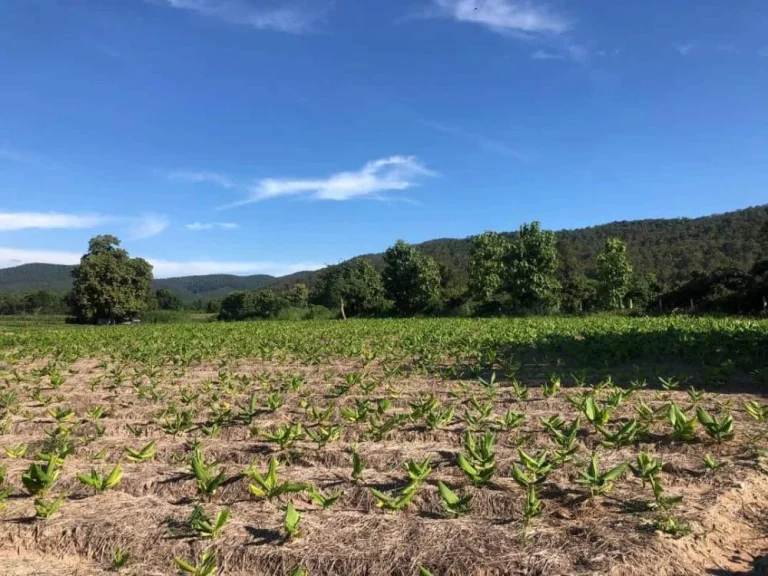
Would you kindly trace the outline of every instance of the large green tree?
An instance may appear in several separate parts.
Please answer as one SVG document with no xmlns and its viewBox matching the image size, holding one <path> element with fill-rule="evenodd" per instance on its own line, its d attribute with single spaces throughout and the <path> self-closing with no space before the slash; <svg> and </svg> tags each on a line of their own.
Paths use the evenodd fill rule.
<svg viewBox="0 0 768 576">
<path fill-rule="evenodd" d="M 439 266 L 435 260 L 423 254 L 417 249 L 399 239 L 395 244 L 386 251 L 383 257 L 385 267 L 382 276 L 387 296 L 393 301 L 397 312 L 401 314 L 423 313 L 434 308 L 439 304 L 441 293 L 441 278 Z"/>
<path fill-rule="evenodd" d="M 154 299 L 158 310 L 181 310 L 183 307 L 183 303 L 177 294 L 168 288 L 162 287 L 155 290 Z"/>
<path fill-rule="evenodd" d="M 368 259 L 360 258 L 339 266 L 335 266 L 327 269 L 321 274 L 313 289 L 310 299 L 313 303 L 342 312 L 344 316 L 363 316 L 376 314 L 382 311 L 386 305 L 385 293 L 380 274 Z"/>
<path fill-rule="evenodd" d="M 609 309 L 618 309 L 624 307 L 624 299 L 629 290 L 632 277 L 633 268 L 628 255 L 626 244 L 618 238 L 608 238 L 605 243 L 603 249 L 597 257 L 597 272 L 599 284 L 599 294 L 603 306 Z"/>
<path fill-rule="evenodd" d="M 542 230 L 540 223 L 535 221 L 530 224 L 525 224 L 520 227 L 518 238 L 512 243 L 506 258 L 507 281 L 506 288 L 518 307 L 528 311 L 544 312 L 557 308 L 561 286 L 557 276 L 559 261 L 556 238 L 553 232 Z"/>
<path fill-rule="evenodd" d="M 133 318 L 148 308 L 152 299 L 152 267 L 146 260 L 139 258 L 131 258 L 126 250 L 120 248 L 120 239 L 110 235 L 103 235 L 92 238 L 89 243 L 89 249 L 72 272 L 74 281 L 71 299 L 74 315 L 81 321 L 92 322 L 97 320 L 118 321 Z"/>
<path fill-rule="evenodd" d="M 506 238 L 495 232 L 487 231 L 472 239 L 470 251 L 469 272 L 469 290 L 471 297 L 479 302 L 486 302 L 492 299 L 503 286 L 506 274 L 505 259 L 510 249 L 510 243 Z"/>
</svg>

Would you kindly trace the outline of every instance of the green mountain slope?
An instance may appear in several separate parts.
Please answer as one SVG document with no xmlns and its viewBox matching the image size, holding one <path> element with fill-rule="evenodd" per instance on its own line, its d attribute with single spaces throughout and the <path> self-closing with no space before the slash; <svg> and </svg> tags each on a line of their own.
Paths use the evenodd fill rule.
<svg viewBox="0 0 768 576">
<path fill-rule="evenodd" d="M 557 232 L 558 239 L 582 264 L 588 273 L 594 268 L 595 259 L 606 238 L 616 236 L 626 241 L 635 268 L 639 273 L 654 272 L 660 281 L 670 284 L 686 281 L 694 272 L 709 272 L 723 266 L 746 269 L 762 257 L 767 257 L 761 244 L 761 231 L 768 227 L 768 205 L 693 219 L 657 219 L 617 222 L 591 227 Z M 191 276 L 156 280 L 154 285 L 168 287 L 186 301 L 220 298 L 236 290 L 280 289 L 299 282 L 313 284 L 317 272 L 301 272 L 278 278 L 265 275 L 246 276 L 224 275 Z M 28 264 L 0 270 L 0 292 L 26 292 L 42 289 L 65 292 L 71 285 L 70 266 L 44 264 Z M 435 239 L 417 246 L 436 260 L 449 272 L 452 284 L 463 284 L 466 280 L 471 239 Z M 364 255 L 371 258 L 377 267 L 382 267 L 382 254 Z"/>
</svg>

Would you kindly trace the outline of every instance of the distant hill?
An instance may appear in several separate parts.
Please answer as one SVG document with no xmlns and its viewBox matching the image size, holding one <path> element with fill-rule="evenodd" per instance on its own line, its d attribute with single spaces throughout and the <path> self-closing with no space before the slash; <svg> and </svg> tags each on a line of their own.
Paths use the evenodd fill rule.
<svg viewBox="0 0 768 576">
<path fill-rule="evenodd" d="M 591 227 L 555 232 L 561 247 L 567 249 L 589 274 L 594 273 L 596 258 L 608 237 L 618 237 L 626 242 L 635 270 L 640 273 L 653 272 L 664 284 L 677 284 L 688 280 L 694 272 L 710 272 L 721 267 L 730 266 L 744 270 L 750 268 L 759 258 L 768 258 L 760 239 L 768 227 L 768 204 L 727 213 L 697 218 L 655 219 L 616 222 Z M 459 285 L 466 283 L 472 237 L 462 239 L 435 239 L 417 245 L 419 249 L 432 257 L 450 273 L 452 283 Z M 281 288 L 297 282 L 312 283 L 320 271 L 300 273 L 276 279 L 270 287 Z M 360 256 L 370 258 L 377 268 L 383 268 L 382 253 Z M 505 232 L 506 237 L 514 238 L 517 232 Z"/>
<path fill-rule="evenodd" d="M 762 257 L 768 257 L 761 245 L 761 235 L 768 225 L 768 205 L 699 218 L 655 219 L 617 222 L 586 228 L 556 232 L 559 242 L 580 262 L 588 274 L 594 270 L 595 260 L 607 237 L 616 236 L 627 242 L 629 253 L 636 270 L 641 273 L 652 272 L 665 284 L 676 284 L 685 281 L 695 272 L 710 272 L 725 265 L 745 270 Z M 296 273 L 281 277 L 267 276 L 204 275 L 155 280 L 155 285 L 167 287 L 175 292 L 185 301 L 218 299 L 236 290 L 280 289 L 301 282 L 311 285 L 321 271 Z M 71 287 L 70 266 L 44 264 L 27 264 L 0 270 L 0 292 L 25 292 L 42 289 L 63 292 Z M 450 275 L 452 284 L 460 285 L 466 282 L 471 238 L 458 239 L 436 239 L 417 245 L 422 251 L 436 259 Z M 382 253 L 360 256 L 370 258 L 377 267 L 383 267 Z M 516 232 L 507 232 L 512 239 Z"/>
<path fill-rule="evenodd" d="M 275 277 L 267 275 L 241 276 L 231 275 L 204 275 L 163 279 L 155 279 L 154 284 L 156 288 L 165 287 L 175 292 L 183 301 L 191 301 L 199 299 L 206 300 L 223 297 L 236 290 L 257 290 L 276 281 Z M 57 292 L 65 292 L 72 287 L 71 266 L 47 264 L 25 264 L 15 267 L 0 269 L 0 292 L 30 292 L 38 290 L 47 290 Z"/>
</svg>

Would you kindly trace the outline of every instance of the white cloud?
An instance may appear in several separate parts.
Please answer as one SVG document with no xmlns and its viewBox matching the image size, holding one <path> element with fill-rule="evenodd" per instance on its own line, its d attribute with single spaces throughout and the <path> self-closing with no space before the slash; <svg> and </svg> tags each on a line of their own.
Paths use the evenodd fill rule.
<svg viewBox="0 0 768 576">
<path fill-rule="evenodd" d="M 461 22 L 473 23 L 487 27 L 494 31 L 504 33 L 540 34 L 544 33 L 557 34 L 565 32 L 571 28 L 571 23 L 563 17 L 552 12 L 545 7 L 536 5 L 528 0 L 432 0 L 439 16 L 449 17 Z"/>
<path fill-rule="evenodd" d="M 154 276 L 160 278 L 191 275 L 220 274 L 267 274 L 280 276 L 306 270 L 314 270 L 324 267 L 324 264 L 313 262 L 286 263 L 269 261 L 219 261 L 211 260 L 189 261 L 175 261 L 160 259 L 146 258 L 153 266 Z M 79 263 L 82 254 L 75 252 L 18 249 L 0 247 L 0 268 L 4 268 L 29 263 L 43 263 L 69 265 L 74 265 Z"/>
<path fill-rule="evenodd" d="M 531 58 L 535 60 L 563 60 L 566 58 L 561 54 L 552 52 L 544 50 L 537 50 L 531 54 Z"/>
<path fill-rule="evenodd" d="M 0 231 L 13 231 L 27 229 L 83 229 L 96 227 L 110 220 L 108 217 L 97 215 L 78 215 L 57 213 L 31 212 L 6 212 L 0 214 Z"/>
<path fill-rule="evenodd" d="M 694 44 L 690 43 L 686 43 L 688 44 L 680 44 L 675 46 L 675 48 L 680 55 L 685 56 L 691 53 L 694 48 Z"/>
<path fill-rule="evenodd" d="M 285 196 L 307 195 L 312 198 L 322 200 L 348 200 L 356 198 L 380 198 L 379 192 L 408 189 L 416 185 L 419 178 L 427 176 L 435 176 L 436 173 L 428 169 L 414 156 L 393 156 L 369 162 L 360 170 L 355 172 L 341 172 L 322 179 L 269 178 L 258 181 L 251 189 L 250 195 L 246 200 L 227 206 L 230 207 Z"/>
<path fill-rule="evenodd" d="M 204 231 L 216 229 L 235 229 L 239 228 L 239 224 L 228 222 L 217 222 L 205 223 L 195 222 L 184 226 L 191 231 Z"/>
<path fill-rule="evenodd" d="M 520 152 L 507 144 L 499 141 L 479 134 L 473 133 L 457 127 L 441 123 L 421 120 L 421 124 L 443 133 L 456 135 L 473 142 L 480 147 L 487 150 L 523 161 L 527 159 L 526 155 Z"/>
<path fill-rule="evenodd" d="M 235 186 L 234 182 L 228 177 L 219 173 L 204 171 L 189 171 L 184 170 L 180 171 L 171 171 L 166 173 L 166 177 L 171 180 L 195 183 L 211 183 L 229 189 Z"/>
<path fill-rule="evenodd" d="M 129 232 L 130 238 L 134 240 L 150 238 L 163 232 L 169 225 L 169 221 L 166 216 L 148 213 L 134 220 L 130 227 Z"/>
<path fill-rule="evenodd" d="M 309 2 L 297 2 L 254 0 L 160 0 L 161 3 L 172 8 L 190 10 L 205 16 L 216 18 L 229 23 L 243 25 L 258 29 L 269 29 L 293 33 L 300 33 L 309 31 L 311 27 L 329 8 L 329 4 L 325 2 L 313 1 L 311 9 Z"/>
</svg>

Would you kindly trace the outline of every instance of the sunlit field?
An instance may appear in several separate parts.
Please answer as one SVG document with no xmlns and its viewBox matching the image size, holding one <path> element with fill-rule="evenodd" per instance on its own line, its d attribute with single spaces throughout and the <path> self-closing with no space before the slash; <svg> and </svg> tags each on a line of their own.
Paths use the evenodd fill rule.
<svg viewBox="0 0 768 576">
<path fill-rule="evenodd" d="M 0 573 L 5 574 L 147 574 L 320 575 L 656 574 L 660 575 L 747 574 L 768 547 L 768 321 L 671 317 L 642 319 L 610 317 L 490 320 L 391 320 L 182 324 L 104 327 L 0 326 Z"/>
</svg>

